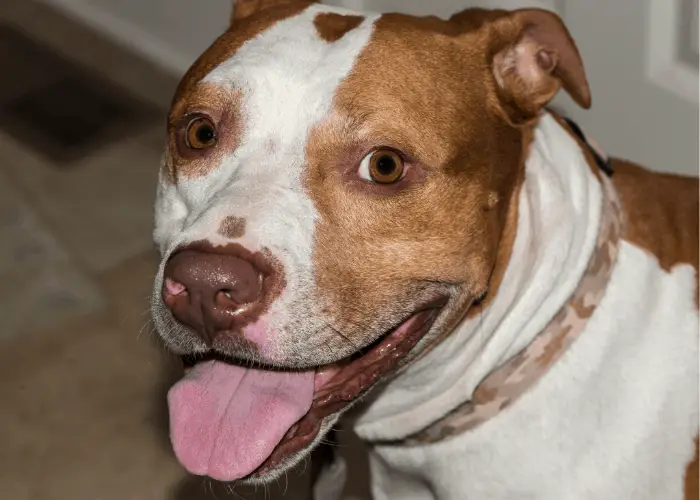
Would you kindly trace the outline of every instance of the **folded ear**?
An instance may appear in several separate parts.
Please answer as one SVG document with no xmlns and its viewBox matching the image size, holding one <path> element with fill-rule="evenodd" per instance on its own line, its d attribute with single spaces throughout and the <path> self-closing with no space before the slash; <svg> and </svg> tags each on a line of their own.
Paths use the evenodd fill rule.
<svg viewBox="0 0 700 500">
<path fill-rule="evenodd" d="M 239 20 L 250 16 L 261 10 L 277 5 L 293 3 L 300 0 L 234 0 L 233 11 L 231 17 L 231 22 L 232 24 Z M 317 3 L 314 1 L 306 1 L 306 3 Z"/>
<path fill-rule="evenodd" d="M 577 104 L 584 108 L 589 108 L 591 104 L 590 91 L 581 58 L 577 48 L 562 20 L 553 12 L 537 9 L 524 9 L 514 11 L 493 20 L 491 35 L 492 60 L 491 66 L 498 90 L 501 105 L 512 123 L 521 124 L 536 117 L 539 112 L 555 95 L 562 86 Z"/>
</svg>

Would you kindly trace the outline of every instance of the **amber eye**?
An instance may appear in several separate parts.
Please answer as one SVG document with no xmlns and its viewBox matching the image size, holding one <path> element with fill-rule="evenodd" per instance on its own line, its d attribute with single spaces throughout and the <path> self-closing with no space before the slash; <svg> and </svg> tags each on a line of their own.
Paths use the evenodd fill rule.
<svg viewBox="0 0 700 500">
<path fill-rule="evenodd" d="M 216 131 L 213 123 L 208 118 L 202 117 L 197 117 L 188 123 L 185 136 L 187 147 L 194 149 L 204 149 L 213 146 L 217 140 Z"/>
<path fill-rule="evenodd" d="M 380 184 L 390 184 L 396 182 L 402 178 L 405 170 L 404 162 L 400 155 L 391 150 L 381 149 L 368 154 L 362 161 L 358 172 L 361 178 Z"/>
</svg>

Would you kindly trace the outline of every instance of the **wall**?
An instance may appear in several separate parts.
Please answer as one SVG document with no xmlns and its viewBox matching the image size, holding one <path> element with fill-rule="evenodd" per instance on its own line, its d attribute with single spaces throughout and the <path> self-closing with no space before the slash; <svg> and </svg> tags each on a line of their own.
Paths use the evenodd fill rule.
<svg viewBox="0 0 700 500">
<path fill-rule="evenodd" d="M 233 0 L 40 0 L 58 8 L 69 15 L 109 36 L 119 43 L 151 60 L 165 69 L 177 74 L 184 72 L 194 60 L 227 26 Z"/>
<path fill-rule="evenodd" d="M 544 8 L 557 11 L 558 4 L 557 0 L 498 0 L 495 2 L 493 0 L 441 0 L 437 1 L 415 0 L 364 0 L 364 4 L 366 8 L 374 11 L 386 12 L 399 10 L 403 12 L 409 12 L 415 15 L 437 15 L 441 17 L 447 17 L 468 7 L 493 7 L 495 3 L 500 8 L 511 9 L 520 8 L 524 6 Z"/>
</svg>

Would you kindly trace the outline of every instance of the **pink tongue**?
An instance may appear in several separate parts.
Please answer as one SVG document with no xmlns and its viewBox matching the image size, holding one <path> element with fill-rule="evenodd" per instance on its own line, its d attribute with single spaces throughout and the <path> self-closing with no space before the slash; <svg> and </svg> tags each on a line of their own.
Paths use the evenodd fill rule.
<svg viewBox="0 0 700 500">
<path fill-rule="evenodd" d="M 185 377 L 171 388 L 168 395 L 171 438 L 176 456 L 185 468 L 193 474 L 206 475 L 218 480 L 229 481 L 246 476 L 259 467 L 272 452 L 289 428 L 308 412 L 312 403 L 314 387 L 314 372 L 276 372 L 243 368 L 216 361 L 198 363 Z"/>
</svg>

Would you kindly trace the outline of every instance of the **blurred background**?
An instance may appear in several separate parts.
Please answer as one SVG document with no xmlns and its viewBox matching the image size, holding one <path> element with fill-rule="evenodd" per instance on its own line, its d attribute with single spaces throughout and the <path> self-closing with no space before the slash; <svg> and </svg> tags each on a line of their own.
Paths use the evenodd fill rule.
<svg viewBox="0 0 700 500">
<path fill-rule="evenodd" d="M 164 116 L 178 79 L 196 57 L 226 28 L 232 0 L 0 0 L 0 401 L 0 498 L 18 500 L 195 500 L 207 498 L 307 498 L 307 474 L 298 470 L 268 491 L 236 490 L 185 475 L 173 459 L 168 440 L 164 393 L 179 372 L 179 367 L 156 342 L 148 311 L 148 298 L 157 260 L 151 244 L 152 207 L 158 166 L 164 139 Z M 517 7 L 540 6 L 557 11 L 567 23 L 583 55 L 592 89 L 593 110 L 579 110 L 565 97 L 557 98 L 556 105 L 579 122 L 609 153 L 639 162 L 659 171 L 698 174 L 698 0 L 388 0 L 335 0 L 326 2 L 361 9 L 447 16 L 469 6 Z M 350 433 L 343 432 L 343 449 L 353 456 L 348 498 L 366 498 L 366 467 Z"/>
</svg>

